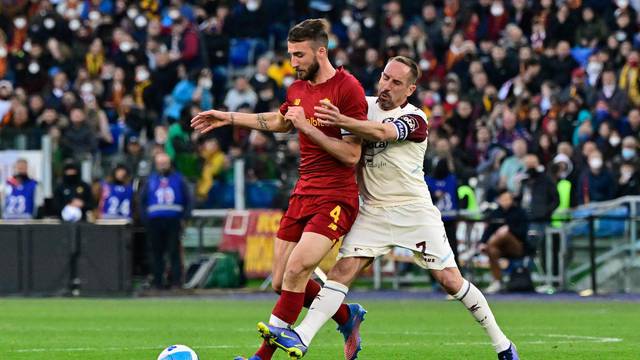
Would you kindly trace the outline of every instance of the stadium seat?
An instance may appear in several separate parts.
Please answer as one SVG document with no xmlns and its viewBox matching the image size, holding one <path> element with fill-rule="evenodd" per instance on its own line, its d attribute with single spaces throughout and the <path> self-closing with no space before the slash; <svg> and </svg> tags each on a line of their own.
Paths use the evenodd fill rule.
<svg viewBox="0 0 640 360">
<path fill-rule="evenodd" d="M 247 206 L 251 208 L 269 208 L 273 207 L 274 201 L 278 193 L 280 186 L 280 181 L 276 180 L 262 180 L 246 184 Z"/>
</svg>

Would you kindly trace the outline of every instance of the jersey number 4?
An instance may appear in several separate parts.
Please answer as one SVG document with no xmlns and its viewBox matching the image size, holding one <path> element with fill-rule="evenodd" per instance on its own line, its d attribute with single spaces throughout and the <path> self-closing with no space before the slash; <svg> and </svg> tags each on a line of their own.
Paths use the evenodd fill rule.
<svg viewBox="0 0 640 360">
<path fill-rule="evenodd" d="M 339 205 L 335 207 L 330 213 L 331 218 L 334 220 L 334 223 L 329 224 L 329 226 L 328 227 L 335 231 L 337 230 L 337 223 L 338 223 L 341 211 L 341 207 Z"/>
</svg>

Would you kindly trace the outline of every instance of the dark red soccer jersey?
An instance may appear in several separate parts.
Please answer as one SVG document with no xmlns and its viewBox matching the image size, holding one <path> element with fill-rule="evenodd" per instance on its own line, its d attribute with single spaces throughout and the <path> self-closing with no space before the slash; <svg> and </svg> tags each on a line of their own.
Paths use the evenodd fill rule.
<svg viewBox="0 0 640 360">
<path fill-rule="evenodd" d="M 363 88 L 355 77 L 338 67 L 335 75 L 327 81 L 314 86 L 307 81 L 297 80 L 288 88 L 286 101 L 280 107 L 281 114 L 286 114 L 289 106 L 303 106 L 307 120 L 314 126 L 330 137 L 341 139 L 343 135 L 350 135 L 338 127 L 321 125 L 314 117 L 314 108 L 323 99 L 329 99 L 331 103 L 338 107 L 341 113 L 355 119 L 367 121 L 367 104 Z M 294 189 L 294 194 L 307 195 L 334 195 L 347 197 L 357 195 L 358 190 L 355 178 L 355 168 L 344 165 L 303 134 L 299 134 L 300 152 L 301 157 L 299 168 L 300 178 Z"/>
</svg>

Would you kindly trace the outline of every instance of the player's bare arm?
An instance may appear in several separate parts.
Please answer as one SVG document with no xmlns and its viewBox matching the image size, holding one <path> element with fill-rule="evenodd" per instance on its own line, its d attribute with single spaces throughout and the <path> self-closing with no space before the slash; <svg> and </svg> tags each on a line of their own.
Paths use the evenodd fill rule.
<svg viewBox="0 0 640 360">
<path fill-rule="evenodd" d="M 336 126 L 346 130 L 357 136 L 369 141 L 393 141 L 397 140 L 397 132 L 395 126 L 391 123 L 382 123 L 371 121 L 360 121 L 347 116 L 343 115 L 337 107 L 326 100 L 320 100 L 321 105 L 314 108 L 315 112 L 314 116 L 324 125 Z"/>
<path fill-rule="evenodd" d="M 299 131 L 307 136 L 315 143 L 332 156 L 347 166 L 354 166 L 359 162 L 361 154 L 361 139 L 355 136 L 347 136 L 340 139 L 329 137 L 308 122 L 305 116 L 303 108 L 298 106 L 290 107 L 284 118 L 290 121 Z"/>
<path fill-rule="evenodd" d="M 289 132 L 294 126 L 288 121 L 278 112 L 270 112 L 254 114 L 231 112 L 225 112 L 213 109 L 199 113 L 191 121 L 191 126 L 201 133 L 206 133 L 214 129 L 227 125 L 238 126 L 265 131 L 276 132 Z"/>
</svg>

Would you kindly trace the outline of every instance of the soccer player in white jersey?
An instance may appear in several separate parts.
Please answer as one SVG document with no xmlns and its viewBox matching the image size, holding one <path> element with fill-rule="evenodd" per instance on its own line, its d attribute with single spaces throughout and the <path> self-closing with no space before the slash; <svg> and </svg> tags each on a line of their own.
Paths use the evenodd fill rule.
<svg viewBox="0 0 640 360">
<path fill-rule="evenodd" d="M 336 311 L 344 299 L 351 284 L 365 267 L 376 257 L 387 254 L 395 245 L 413 251 L 416 263 L 431 272 L 433 276 L 449 294 L 464 304 L 471 314 L 486 331 L 500 359 L 519 359 L 516 348 L 500 329 L 484 296 L 475 286 L 463 278 L 453 258 L 453 254 L 446 235 L 440 212 L 432 202 L 423 175 L 423 161 L 427 147 L 428 124 L 424 112 L 406 101 L 416 89 L 415 81 L 420 77 L 419 68 L 413 60 L 405 57 L 394 57 L 388 61 L 379 81 L 378 97 L 368 97 L 368 121 L 358 121 L 342 115 L 335 106 L 327 101 L 315 109 L 315 117 L 323 124 L 340 127 L 365 140 L 363 155 L 358 181 L 363 202 L 355 222 L 340 248 L 339 260 L 328 275 L 328 280 L 312 304 L 304 320 L 294 329 L 272 328 L 270 341 L 286 351 L 293 348 L 303 349 L 305 354 L 312 339 L 323 325 Z M 356 359 L 356 352 L 344 354 L 347 360 Z"/>
</svg>

